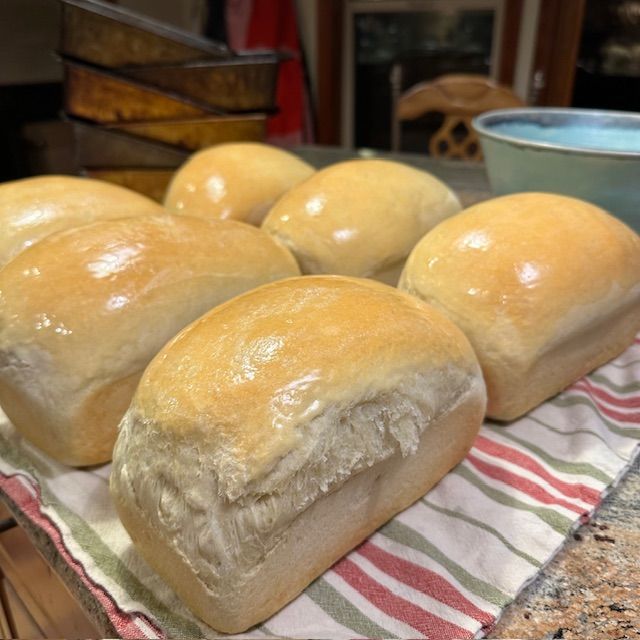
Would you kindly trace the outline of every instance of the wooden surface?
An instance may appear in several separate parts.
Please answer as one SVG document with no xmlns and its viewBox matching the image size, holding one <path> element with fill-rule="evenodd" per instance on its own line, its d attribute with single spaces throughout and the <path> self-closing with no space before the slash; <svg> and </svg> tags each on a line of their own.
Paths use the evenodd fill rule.
<svg viewBox="0 0 640 640">
<path fill-rule="evenodd" d="M 13 634 L 11 627 L 10 627 L 7 610 L 9 609 L 9 604 L 5 595 L 4 584 L 7 579 L 0 577 L 0 633 L 2 638 L 10 638 Z"/>
<path fill-rule="evenodd" d="M 88 619 L 80 606 L 70 594 L 64 584 L 50 566 L 40 555 L 22 528 L 17 526 L 0 534 L 0 570 L 2 574 L 0 585 L 0 593 L 9 625 L 16 637 L 27 638 L 47 637 L 88 638 L 99 636 L 97 629 Z M 0 504 L 0 518 L 10 517 L 10 512 Z"/>
<path fill-rule="evenodd" d="M 411 87 L 398 98 L 394 108 L 394 117 L 398 122 L 394 124 L 394 131 L 400 132 L 400 122 L 419 118 L 431 112 L 438 112 L 445 115 L 443 123 L 425 144 L 431 156 L 469 160 L 482 160 L 482 152 L 479 139 L 471 123 L 473 117 L 486 111 L 504 108 L 523 107 L 524 103 L 510 88 L 499 85 L 487 76 L 471 74 L 445 74 L 431 81 L 419 83 Z M 392 145 L 395 151 L 399 148 L 399 135 L 394 135 Z M 463 128 L 464 133 L 457 133 L 458 128 Z"/>
<path fill-rule="evenodd" d="M 78 618 L 86 620 L 90 628 L 85 628 L 83 634 L 54 631 L 47 637 L 56 638 L 117 638 L 118 636 L 102 607 L 89 591 L 80 578 L 60 554 L 51 539 L 42 529 L 33 526 L 17 506 L 5 495 L 0 492 L 0 517 L 13 516 L 31 546 L 24 548 L 29 550 L 26 554 L 32 563 L 35 556 L 45 560 L 47 571 L 59 581 L 61 589 L 65 590 L 75 606 L 74 612 L 80 612 Z M 45 618 L 39 602 L 34 608 L 37 617 Z M 28 577 L 29 585 L 37 583 L 39 579 Z M 33 596 L 26 596 L 27 604 L 33 603 Z M 38 637 L 45 637 L 43 628 Z M 20 571 L 20 575 L 29 576 L 27 572 Z M 0 534 L 0 539 L 7 533 Z M 2 567 L 0 575 L 5 571 Z M 33 611 L 29 615 L 34 618 Z M 33 623 L 38 624 L 35 618 Z M 22 579 L 17 582 L 26 581 Z"/>
<path fill-rule="evenodd" d="M 504 14 L 502 30 L 501 45 L 499 64 L 497 71 L 497 79 L 502 84 L 512 86 L 515 79 L 515 72 L 517 55 L 520 37 L 524 0 L 507 0 L 504 6 Z"/>
<path fill-rule="evenodd" d="M 341 128 L 341 114 L 343 43 L 343 26 L 344 0 L 315 0 L 317 15 L 317 32 L 318 52 L 317 59 L 316 138 L 322 144 L 338 144 L 340 140 Z"/>
<path fill-rule="evenodd" d="M 0 588 L 7 617 L 8 635 L 3 635 L 4 638 L 34 639 L 39 638 L 46 637 L 46 633 L 39 627 L 14 589 L 6 578 L 0 579 Z"/>
<path fill-rule="evenodd" d="M 570 106 L 572 101 L 575 73 L 582 30 L 584 12 L 586 0 L 541 0 L 540 15 L 533 73 L 544 81 L 535 88 L 534 105 L 551 106 Z"/>
</svg>

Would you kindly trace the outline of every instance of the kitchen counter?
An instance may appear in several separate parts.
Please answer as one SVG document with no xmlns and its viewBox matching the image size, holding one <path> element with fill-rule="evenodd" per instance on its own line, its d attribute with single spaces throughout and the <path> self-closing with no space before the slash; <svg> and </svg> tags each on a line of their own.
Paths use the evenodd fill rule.
<svg viewBox="0 0 640 640">
<path fill-rule="evenodd" d="M 414 154 L 396 154 L 365 149 L 355 150 L 345 150 L 340 148 L 309 145 L 292 150 L 318 169 L 334 163 L 355 158 L 374 158 L 392 160 L 399 160 L 414 167 L 428 171 L 451 187 L 458 195 L 463 206 L 468 206 L 491 197 L 490 187 L 482 164 L 433 158 L 426 155 Z"/>
<path fill-rule="evenodd" d="M 637 638 L 640 634 L 640 572 L 637 567 L 640 556 L 640 459 L 634 465 L 620 484 L 604 501 L 594 518 L 576 531 L 557 555 L 506 610 L 489 637 L 494 638 Z M 11 501 L 7 499 L 7 505 L 26 532 L 34 546 L 61 577 L 102 637 L 115 637 L 117 633 L 92 595 L 41 529 L 33 526 Z M 402 160 L 430 171 L 455 188 L 465 206 L 491 196 L 482 166 L 406 155 Z M 298 151 L 306 159 L 318 167 L 356 155 L 338 149 L 307 147 Z"/>
<path fill-rule="evenodd" d="M 562 638 L 566 640 L 611 638 L 618 640 L 639 638 L 640 631 L 640 457 L 618 486 L 605 500 L 590 522 L 580 527 L 538 577 L 505 611 L 490 638 Z"/>
</svg>

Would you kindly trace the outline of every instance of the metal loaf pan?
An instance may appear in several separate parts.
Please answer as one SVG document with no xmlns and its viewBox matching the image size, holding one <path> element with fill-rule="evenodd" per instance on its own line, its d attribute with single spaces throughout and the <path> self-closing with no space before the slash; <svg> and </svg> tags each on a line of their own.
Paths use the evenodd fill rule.
<svg viewBox="0 0 640 640">
<path fill-rule="evenodd" d="M 231 112 L 254 111 L 273 111 L 276 107 L 276 92 L 279 58 L 274 52 L 254 55 L 242 55 L 223 61 L 194 62 L 178 65 L 162 65 L 120 69 L 120 72 L 131 78 L 183 95 L 216 109 Z"/>
<path fill-rule="evenodd" d="M 63 54 L 105 67 L 113 68 L 130 65 L 176 64 L 196 60 L 228 58 L 233 54 L 226 45 L 203 38 L 134 12 L 99 0 L 60 0 L 62 8 L 62 24 L 60 48 Z"/>
<path fill-rule="evenodd" d="M 170 169 L 180 166 L 188 157 L 188 151 L 165 144 L 138 137 L 100 126 L 76 121 L 72 121 L 74 134 L 76 158 L 77 164 L 82 167 L 102 167 L 121 168 L 140 167 Z"/>
<path fill-rule="evenodd" d="M 113 129 L 146 138 L 163 142 L 193 151 L 217 144 L 238 141 L 264 141 L 266 131 L 266 116 L 262 114 L 231 116 L 212 116 L 204 118 L 175 120 L 156 122 L 122 123 L 108 126 L 109 130 Z"/>
<path fill-rule="evenodd" d="M 65 81 L 64 86 L 65 93 L 64 102 L 65 111 L 70 115 L 104 124 L 128 121 L 147 121 L 204 116 L 210 114 L 212 109 L 206 106 L 198 105 L 189 99 L 132 81 L 113 73 L 68 60 L 64 60 Z"/>
<path fill-rule="evenodd" d="M 141 168 L 132 167 L 127 169 L 106 167 L 104 168 L 85 168 L 81 170 L 82 174 L 87 176 L 120 185 L 145 195 L 159 202 L 162 202 L 168 186 L 174 174 L 173 170 L 167 169 Z"/>
</svg>

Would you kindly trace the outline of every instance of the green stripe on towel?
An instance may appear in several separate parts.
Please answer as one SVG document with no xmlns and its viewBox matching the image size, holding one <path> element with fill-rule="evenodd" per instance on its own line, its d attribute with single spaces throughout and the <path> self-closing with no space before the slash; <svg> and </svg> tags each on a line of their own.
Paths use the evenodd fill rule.
<svg viewBox="0 0 640 640">
<path fill-rule="evenodd" d="M 471 592 L 489 602 L 503 608 L 511 599 L 496 587 L 476 577 L 467 571 L 461 566 L 453 561 L 414 529 L 400 522 L 396 519 L 389 522 L 380 529 L 379 533 L 399 543 L 425 554 L 446 568 L 449 573 L 455 577 L 458 582 Z"/>
<path fill-rule="evenodd" d="M 490 498 L 499 503 L 509 507 L 531 512 L 560 534 L 564 536 L 568 533 L 572 525 L 572 520 L 550 508 L 540 507 L 523 502 L 499 490 L 492 487 L 483 481 L 470 470 L 463 463 L 454 469 L 452 472 L 462 477 L 472 484 Z"/>
</svg>

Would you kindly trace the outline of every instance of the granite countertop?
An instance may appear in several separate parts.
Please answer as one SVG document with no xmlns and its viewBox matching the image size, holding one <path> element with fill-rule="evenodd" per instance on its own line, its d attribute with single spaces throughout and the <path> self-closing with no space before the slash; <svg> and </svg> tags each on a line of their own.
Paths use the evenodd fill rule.
<svg viewBox="0 0 640 640">
<path fill-rule="evenodd" d="M 618 487 L 607 497 L 590 522 L 580 527 L 533 583 L 508 607 L 489 638 L 561 638 L 568 640 L 587 638 L 593 640 L 604 638 L 615 640 L 640 638 L 640 458 L 638 458 Z"/>
</svg>

